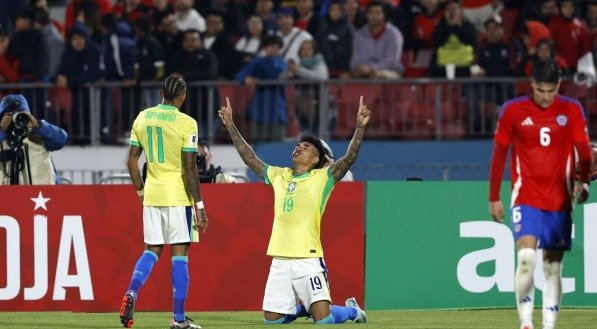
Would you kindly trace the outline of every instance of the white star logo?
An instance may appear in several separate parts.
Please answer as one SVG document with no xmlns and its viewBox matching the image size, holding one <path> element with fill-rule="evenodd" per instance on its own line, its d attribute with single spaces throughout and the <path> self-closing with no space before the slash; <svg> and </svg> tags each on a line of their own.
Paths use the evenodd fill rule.
<svg viewBox="0 0 597 329">
<path fill-rule="evenodd" d="M 46 210 L 47 210 L 46 203 L 51 199 L 49 198 L 44 198 L 41 191 L 40 191 L 37 198 L 30 198 L 35 204 L 34 210 L 36 210 L 41 207 L 42 208 Z"/>
</svg>

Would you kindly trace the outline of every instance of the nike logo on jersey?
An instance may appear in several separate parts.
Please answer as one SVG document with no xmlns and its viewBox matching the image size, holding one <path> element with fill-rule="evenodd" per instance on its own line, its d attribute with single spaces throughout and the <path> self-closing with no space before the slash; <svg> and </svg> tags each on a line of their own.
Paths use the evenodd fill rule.
<svg viewBox="0 0 597 329">
<path fill-rule="evenodd" d="M 530 117 L 526 117 L 525 120 L 522 121 L 521 125 L 524 126 L 532 126 L 534 124 L 531 118 Z"/>
</svg>

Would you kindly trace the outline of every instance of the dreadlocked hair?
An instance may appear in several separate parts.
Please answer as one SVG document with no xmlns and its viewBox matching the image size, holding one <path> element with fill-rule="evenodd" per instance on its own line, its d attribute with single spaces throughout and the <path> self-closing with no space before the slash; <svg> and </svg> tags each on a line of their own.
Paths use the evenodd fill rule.
<svg viewBox="0 0 597 329">
<path fill-rule="evenodd" d="M 314 136 L 306 135 L 308 136 L 303 136 L 300 141 L 301 142 L 307 142 L 313 144 L 318 151 L 319 155 L 319 159 L 318 163 L 314 166 L 314 169 L 318 169 L 323 167 L 326 161 L 325 156 L 326 152 L 324 147 L 320 139 Z"/>
<path fill-rule="evenodd" d="M 171 101 L 182 93 L 186 91 L 186 83 L 184 79 L 180 75 L 176 74 L 172 74 L 162 80 L 162 89 L 164 100 Z"/>
</svg>

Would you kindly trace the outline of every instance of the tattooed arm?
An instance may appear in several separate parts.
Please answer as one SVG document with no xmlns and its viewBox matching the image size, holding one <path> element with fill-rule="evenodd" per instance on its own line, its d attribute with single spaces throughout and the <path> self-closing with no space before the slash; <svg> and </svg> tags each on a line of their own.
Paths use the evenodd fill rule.
<svg viewBox="0 0 597 329">
<path fill-rule="evenodd" d="M 144 187 L 144 183 L 142 179 L 140 169 L 139 171 L 139 166 L 138 162 L 140 157 L 142 153 L 142 149 L 138 146 L 133 146 L 131 145 L 127 161 L 127 165 L 132 182 L 135 187 L 136 191 L 143 191 Z M 140 195 L 141 200 L 143 203 L 143 195 Z"/>
<path fill-rule="evenodd" d="M 330 168 L 331 175 L 335 182 L 339 182 L 344 176 L 352 165 L 356 162 L 361 144 L 364 136 L 365 128 L 369 121 L 370 115 L 370 110 L 363 103 L 363 98 L 361 95 L 359 103 L 359 107 L 357 115 L 357 126 L 351 141 L 348 147 L 346 154 L 335 162 Z"/>
<path fill-rule="evenodd" d="M 232 111 L 228 97 L 226 97 L 226 106 L 222 106 L 218 113 L 223 123 L 227 129 L 238 153 L 246 165 L 252 170 L 261 178 L 263 178 L 265 169 L 265 165 L 263 161 L 257 157 L 253 150 L 243 138 L 234 124 L 232 117 Z"/>
</svg>

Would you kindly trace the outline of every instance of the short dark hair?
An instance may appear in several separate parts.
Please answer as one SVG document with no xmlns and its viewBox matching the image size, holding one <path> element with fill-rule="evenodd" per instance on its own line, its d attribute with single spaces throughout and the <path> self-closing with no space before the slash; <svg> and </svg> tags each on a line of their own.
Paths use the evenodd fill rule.
<svg viewBox="0 0 597 329">
<path fill-rule="evenodd" d="M 174 100 L 178 96 L 183 92 L 186 92 L 186 82 L 183 77 L 177 74 L 172 74 L 162 80 L 162 87 L 161 87 L 164 99 L 170 101 Z"/>
<path fill-rule="evenodd" d="M 535 64 L 533 70 L 533 78 L 535 83 L 551 83 L 555 84 L 559 82 L 560 78 L 560 70 L 557 64 L 554 59 L 550 59 L 545 61 L 540 61 Z"/>
<path fill-rule="evenodd" d="M 314 136 L 308 135 L 301 137 L 300 142 L 306 142 L 310 143 L 315 146 L 315 147 L 318 151 L 319 155 L 319 159 L 318 163 L 314 166 L 314 169 L 318 169 L 323 167 L 325 165 L 326 161 L 325 157 L 326 151 L 320 139 Z"/>
<path fill-rule="evenodd" d="M 283 42 L 282 38 L 277 35 L 268 35 L 264 37 L 261 43 L 261 47 L 263 48 L 272 45 L 276 45 L 280 48 L 284 47 L 283 46 Z"/>
<path fill-rule="evenodd" d="M 135 21 L 135 26 L 145 33 L 149 33 L 151 31 L 153 23 L 151 19 L 148 15 L 140 15 Z"/>
</svg>

